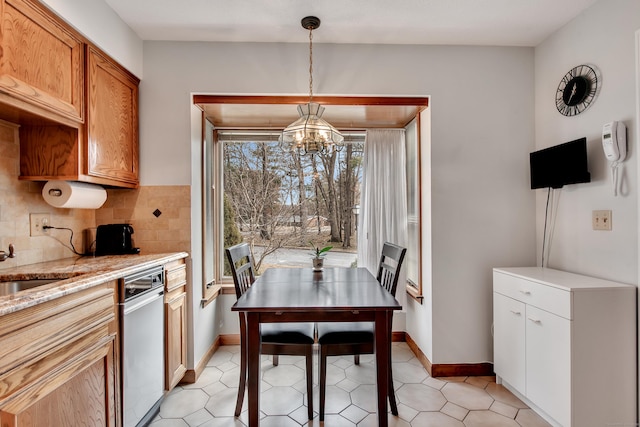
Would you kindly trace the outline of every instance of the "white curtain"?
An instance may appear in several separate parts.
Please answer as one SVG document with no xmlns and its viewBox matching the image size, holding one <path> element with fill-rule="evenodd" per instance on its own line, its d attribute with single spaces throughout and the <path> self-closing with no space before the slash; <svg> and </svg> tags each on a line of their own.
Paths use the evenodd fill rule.
<svg viewBox="0 0 640 427">
<path fill-rule="evenodd" d="M 406 248 L 407 242 L 407 210 L 405 134 L 404 129 L 394 129 L 390 130 L 367 130 L 364 147 L 363 168 L 363 180 L 361 193 L 359 223 L 358 244 L 358 266 L 368 268 L 375 276 L 380 256 L 384 242 L 391 242 Z M 401 274 L 398 284 L 399 292 L 395 295 L 402 296 L 406 274 Z"/>
</svg>

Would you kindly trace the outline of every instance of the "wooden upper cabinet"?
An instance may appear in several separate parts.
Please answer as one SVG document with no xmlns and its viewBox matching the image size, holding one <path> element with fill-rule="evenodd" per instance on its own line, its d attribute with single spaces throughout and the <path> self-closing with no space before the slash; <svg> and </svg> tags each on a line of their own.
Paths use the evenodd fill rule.
<svg viewBox="0 0 640 427">
<path fill-rule="evenodd" d="M 138 182 L 139 147 L 138 136 L 138 88 L 139 80 L 93 47 L 88 46 L 87 53 L 87 110 L 86 131 L 87 175 L 98 178 L 104 178 L 137 186 Z"/>
<path fill-rule="evenodd" d="M 138 92 L 138 79 L 98 49 L 87 42 L 78 56 L 86 60 L 81 68 L 84 90 L 74 91 L 86 95 L 81 102 L 84 122 L 72 122 L 40 115 L 44 120 L 30 120 L 20 124 L 20 180 L 65 180 L 87 182 L 102 185 L 135 189 L 139 183 Z M 3 75 L 0 79 L 0 119 L 6 111 L 6 100 L 2 97 Z M 29 46 L 23 46 L 26 57 L 33 56 Z M 53 58 L 47 57 L 47 61 L 52 62 Z M 26 3 L 18 0 L 25 8 Z M 38 112 L 28 111 L 34 115 Z"/>
<path fill-rule="evenodd" d="M 41 116 L 55 119 L 56 115 L 73 122 L 80 122 L 84 121 L 83 84 L 84 43 L 81 37 L 38 2 L 23 0 L 0 0 L 0 97 L 5 109 L 12 108 Z"/>
</svg>

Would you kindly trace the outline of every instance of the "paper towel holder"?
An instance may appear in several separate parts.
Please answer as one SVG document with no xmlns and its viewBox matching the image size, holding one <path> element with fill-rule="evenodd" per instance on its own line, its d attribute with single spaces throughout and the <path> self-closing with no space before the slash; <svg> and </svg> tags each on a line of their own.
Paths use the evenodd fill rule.
<svg viewBox="0 0 640 427">
<path fill-rule="evenodd" d="M 52 206 L 58 208 L 98 209 L 103 205 L 107 198 L 107 192 L 102 186 L 90 183 L 74 181 L 52 180 L 45 183 L 42 191 L 42 195 L 45 201 Z"/>
</svg>

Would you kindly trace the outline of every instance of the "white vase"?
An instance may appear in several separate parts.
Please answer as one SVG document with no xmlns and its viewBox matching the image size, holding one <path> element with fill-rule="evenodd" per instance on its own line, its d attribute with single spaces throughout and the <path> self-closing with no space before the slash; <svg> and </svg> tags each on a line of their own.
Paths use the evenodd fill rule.
<svg viewBox="0 0 640 427">
<path fill-rule="evenodd" d="M 313 269 L 316 271 L 320 271 L 324 268 L 323 267 L 324 258 L 318 257 L 314 258 L 313 259 Z"/>
</svg>

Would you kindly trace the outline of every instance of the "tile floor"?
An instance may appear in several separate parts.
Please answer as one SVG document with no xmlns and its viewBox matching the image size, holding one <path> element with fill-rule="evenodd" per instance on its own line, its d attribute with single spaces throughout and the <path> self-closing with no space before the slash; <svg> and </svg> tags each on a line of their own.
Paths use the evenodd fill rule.
<svg viewBox="0 0 640 427">
<path fill-rule="evenodd" d="M 393 343 L 393 372 L 399 416 L 389 415 L 389 427 L 547 427 L 547 423 L 501 385 L 496 385 L 494 377 L 477 377 L 431 378 L 406 343 Z M 320 423 L 317 414 L 313 421 L 307 420 L 304 357 L 280 356 L 279 366 L 273 367 L 269 356 L 263 356 L 260 410 L 262 414 L 261 427 L 292 427 L 309 426 L 364 427 L 377 426 L 374 356 L 362 355 L 360 365 L 354 365 L 352 356 L 328 358 L 326 410 L 324 424 Z M 159 416 L 152 422 L 151 427 L 186 427 L 191 426 L 210 427 L 247 426 L 246 393 L 243 412 L 238 419 L 233 416 L 239 379 L 239 346 L 221 346 L 212 357 L 196 383 L 177 387 L 164 399 Z M 314 409 L 318 409 L 317 358 L 314 370 Z"/>
</svg>

